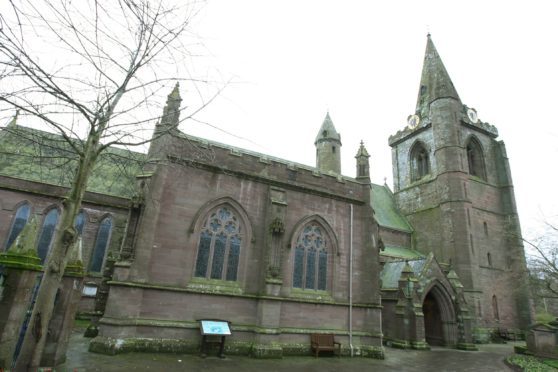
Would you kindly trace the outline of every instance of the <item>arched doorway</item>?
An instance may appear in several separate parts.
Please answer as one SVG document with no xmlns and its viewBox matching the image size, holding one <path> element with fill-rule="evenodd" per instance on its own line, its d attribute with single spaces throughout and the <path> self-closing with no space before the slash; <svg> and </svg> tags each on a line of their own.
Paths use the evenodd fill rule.
<svg viewBox="0 0 558 372">
<path fill-rule="evenodd" d="M 426 342 L 430 345 L 435 346 L 444 346 L 446 343 L 444 338 L 444 334 L 442 320 L 442 316 L 438 302 L 432 292 L 429 292 L 425 298 L 422 308 L 424 316 L 424 326 Z"/>
<path fill-rule="evenodd" d="M 436 280 L 426 292 L 423 302 L 424 330 L 425 339 L 428 344 L 435 346 L 456 346 L 458 341 L 457 322 L 455 309 L 455 305 L 452 299 L 451 290 Z"/>
</svg>

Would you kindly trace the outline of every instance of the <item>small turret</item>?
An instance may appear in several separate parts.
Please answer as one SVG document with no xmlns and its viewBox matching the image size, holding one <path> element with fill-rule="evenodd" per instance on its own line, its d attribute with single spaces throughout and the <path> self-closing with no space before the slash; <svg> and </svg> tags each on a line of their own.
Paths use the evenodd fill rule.
<svg viewBox="0 0 558 372">
<path fill-rule="evenodd" d="M 364 145 L 363 141 L 361 141 L 359 149 L 355 157 L 356 159 L 356 179 L 370 184 L 370 169 L 369 160 L 370 156 Z"/>
<path fill-rule="evenodd" d="M 316 167 L 321 171 L 325 173 L 334 172 L 332 173 L 341 174 L 341 161 L 340 152 L 342 144 L 341 143 L 341 137 L 335 128 L 328 112 L 318 133 L 315 140 L 316 152 Z"/>
</svg>

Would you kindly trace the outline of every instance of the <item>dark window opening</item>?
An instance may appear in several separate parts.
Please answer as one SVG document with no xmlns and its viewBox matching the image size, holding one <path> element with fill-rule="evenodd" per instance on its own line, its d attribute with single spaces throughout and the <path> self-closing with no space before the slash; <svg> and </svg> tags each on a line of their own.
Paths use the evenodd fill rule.
<svg viewBox="0 0 558 372">
<path fill-rule="evenodd" d="M 485 236 L 488 236 L 488 229 L 487 222 L 483 222 L 483 225 Z"/>
<path fill-rule="evenodd" d="M 44 264 L 52 244 L 59 215 L 59 211 L 57 209 L 53 209 L 49 211 L 44 219 L 40 235 L 39 236 L 37 249 L 39 258 L 41 259 L 41 264 Z"/>
<path fill-rule="evenodd" d="M 336 151 L 336 147 L 334 146 L 332 146 L 332 153 L 335 153 Z"/>
<path fill-rule="evenodd" d="M 10 247 L 16 239 L 23 229 L 28 221 L 31 209 L 29 203 L 25 203 L 19 207 L 16 212 L 15 215 L 5 248 L 5 250 L 9 249 Z"/>
<path fill-rule="evenodd" d="M 478 177 L 482 179 L 486 179 L 485 172 L 484 158 L 483 156 L 482 149 L 479 143 L 475 138 L 471 138 L 469 142 L 466 147 L 468 162 L 469 169 L 469 173 L 474 176 Z"/>
<path fill-rule="evenodd" d="M 411 152 L 411 173 L 412 181 L 417 181 L 424 177 L 430 173 L 430 166 L 429 157 L 428 153 L 423 145 L 418 142 L 413 148 Z"/>
<path fill-rule="evenodd" d="M 102 220 L 98 230 L 97 237 L 93 251 L 93 255 L 91 260 L 90 269 L 91 272 L 100 272 L 102 268 L 107 250 L 109 245 L 112 229 L 112 218 L 109 216 Z"/>
<path fill-rule="evenodd" d="M 492 266 L 492 260 L 491 253 L 487 253 L 487 258 L 488 264 L 491 268 Z"/>
</svg>

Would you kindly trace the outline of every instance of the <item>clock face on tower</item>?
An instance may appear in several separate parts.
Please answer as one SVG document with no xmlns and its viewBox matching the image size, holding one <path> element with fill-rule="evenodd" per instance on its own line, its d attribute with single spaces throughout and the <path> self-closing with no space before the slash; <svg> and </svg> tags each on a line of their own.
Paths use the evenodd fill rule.
<svg viewBox="0 0 558 372">
<path fill-rule="evenodd" d="M 417 128 L 420 122 L 420 120 L 419 116 L 415 114 L 416 115 L 409 115 L 407 119 L 408 125 L 410 129 L 414 129 Z"/>
<path fill-rule="evenodd" d="M 475 124 L 478 122 L 478 118 L 477 113 L 475 109 L 469 108 L 467 111 L 467 115 L 470 121 L 474 124 Z"/>
</svg>

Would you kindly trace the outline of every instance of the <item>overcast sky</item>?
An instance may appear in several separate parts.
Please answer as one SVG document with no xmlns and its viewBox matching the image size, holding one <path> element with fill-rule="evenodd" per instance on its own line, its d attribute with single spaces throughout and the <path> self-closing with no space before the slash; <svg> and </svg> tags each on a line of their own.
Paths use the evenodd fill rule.
<svg viewBox="0 0 558 372">
<path fill-rule="evenodd" d="M 193 27 L 205 45 L 208 58 L 197 60 L 196 73 L 218 70 L 223 80 L 233 79 L 221 96 L 203 112 L 201 118 L 222 129 L 218 131 L 204 125 L 190 122 L 182 129 L 191 134 L 313 166 L 315 162 L 314 138 L 328 110 L 337 129 L 342 135 L 342 173 L 348 176 L 355 176 L 355 156 L 360 139 L 364 141 L 371 155 L 372 179 L 376 184 L 386 182 L 392 187 L 391 153 L 387 141 L 389 136 L 404 128 L 407 116 L 414 112 L 427 36 L 429 32 L 464 104 L 476 109 L 482 121 L 495 125 L 507 146 L 524 234 L 529 235 L 543 217 L 558 214 L 557 185 L 558 132 L 555 108 L 558 101 L 558 23 L 555 18 L 558 13 L 552 1 L 472 1 L 462 2 L 438 1 L 311 1 L 214 0 L 209 2 L 195 19 Z M 186 98 L 193 88 L 182 86 Z"/>
</svg>

